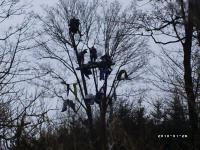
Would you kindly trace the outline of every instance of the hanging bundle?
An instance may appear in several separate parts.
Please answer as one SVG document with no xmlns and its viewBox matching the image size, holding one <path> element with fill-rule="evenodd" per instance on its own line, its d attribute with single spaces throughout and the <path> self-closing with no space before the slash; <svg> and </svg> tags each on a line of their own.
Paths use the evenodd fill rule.
<svg viewBox="0 0 200 150">
<path fill-rule="evenodd" d="M 104 84 L 103 87 L 101 87 L 100 91 L 97 92 L 94 100 L 97 104 L 100 104 L 102 99 L 104 95 Z"/>
<path fill-rule="evenodd" d="M 95 96 L 93 94 L 89 94 L 85 96 L 85 100 L 86 104 L 91 105 L 95 104 L 94 103 Z"/>
<path fill-rule="evenodd" d="M 120 71 L 117 76 L 117 80 L 119 81 L 123 80 L 127 80 L 128 78 L 127 72 L 124 70 L 120 70 Z"/>
<path fill-rule="evenodd" d="M 70 87 L 70 85 L 69 84 L 65 84 L 67 85 L 67 97 L 69 95 Z"/>
<path fill-rule="evenodd" d="M 101 103 L 101 100 L 103 96 L 103 93 L 98 92 L 96 95 L 95 100 L 96 103 L 99 104 Z"/>
<path fill-rule="evenodd" d="M 67 90 L 66 93 L 67 91 L 67 96 L 69 96 L 69 92 L 71 91 L 71 92 L 75 97 L 76 100 L 78 98 L 77 85 L 79 83 L 73 83 L 69 84 L 64 81 L 61 82 L 61 83 L 66 85 Z M 71 87 L 72 86 L 74 87 Z M 73 89 L 72 90 L 72 88 L 73 88 Z"/>
<path fill-rule="evenodd" d="M 73 101 L 68 99 L 66 100 L 64 100 L 62 110 L 61 112 L 63 112 L 67 110 L 67 106 L 68 106 L 75 112 L 76 112 L 75 107 L 75 105 Z"/>
<path fill-rule="evenodd" d="M 73 84 L 74 92 L 73 90 L 74 94 L 76 100 L 77 98 L 77 83 L 75 83 Z"/>
</svg>

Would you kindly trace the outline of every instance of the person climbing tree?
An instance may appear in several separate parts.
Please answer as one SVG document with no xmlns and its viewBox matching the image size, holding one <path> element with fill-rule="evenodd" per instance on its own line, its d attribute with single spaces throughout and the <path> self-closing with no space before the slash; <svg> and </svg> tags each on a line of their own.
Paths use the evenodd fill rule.
<svg viewBox="0 0 200 150">
<path fill-rule="evenodd" d="M 110 68 L 112 64 L 112 61 L 111 56 L 110 56 L 107 54 L 106 54 L 102 56 L 101 59 L 104 64 L 102 65 L 106 65 L 107 68 Z"/>
<path fill-rule="evenodd" d="M 101 57 L 101 61 L 102 60 L 99 67 L 100 73 L 100 80 L 103 80 L 107 79 L 110 74 L 112 70 L 111 68 L 112 62 L 111 57 L 107 54 L 105 54 L 105 55 Z"/>
<path fill-rule="evenodd" d="M 90 56 L 91 62 L 96 62 L 97 56 L 97 51 L 95 47 L 94 46 L 88 50 L 90 50 Z"/>
<path fill-rule="evenodd" d="M 74 16 L 71 20 L 70 18 L 69 25 L 69 32 L 74 34 L 79 33 L 80 36 L 82 36 L 82 35 L 79 28 L 80 24 L 80 22 L 78 18 L 77 20 Z"/>
<path fill-rule="evenodd" d="M 78 53 L 78 60 L 80 63 L 80 65 L 83 65 L 84 63 L 84 57 L 87 52 L 87 50 L 85 48 L 82 52 Z"/>
</svg>

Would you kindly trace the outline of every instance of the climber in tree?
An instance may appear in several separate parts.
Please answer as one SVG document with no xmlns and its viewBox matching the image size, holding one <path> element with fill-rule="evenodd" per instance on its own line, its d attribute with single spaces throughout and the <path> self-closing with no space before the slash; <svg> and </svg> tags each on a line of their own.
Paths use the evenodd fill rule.
<svg viewBox="0 0 200 150">
<path fill-rule="evenodd" d="M 102 59 L 100 66 L 99 65 L 100 73 L 100 80 L 104 80 L 107 79 L 110 74 L 112 70 L 111 68 L 112 62 L 111 57 L 107 54 L 105 54 L 105 55 L 101 57 L 101 61 Z"/>
<path fill-rule="evenodd" d="M 82 36 L 79 28 L 80 24 L 80 22 L 78 18 L 77 20 L 74 16 L 71 20 L 70 18 L 69 25 L 69 32 L 74 34 L 79 33 L 80 36 Z"/>
<path fill-rule="evenodd" d="M 84 62 L 85 58 L 84 60 L 85 55 L 87 52 L 87 51 L 85 48 L 82 52 L 78 53 L 78 61 L 80 62 L 81 70 L 85 76 L 89 79 L 91 78 L 88 76 L 92 74 L 91 70 L 87 67 L 86 66 L 85 64 L 84 66 Z"/>
<path fill-rule="evenodd" d="M 112 61 L 111 56 L 110 56 L 107 54 L 105 54 L 105 55 L 101 57 L 101 59 L 104 64 L 104 66 L 105 64 L 107 68 L 110 68 L 112 64 Z"/>
<path fill-rule="evenodd" d="M 78 63 L 79 61 L 81 66 L 82 65 L 84 64 L 84 56 L 87 52 L 87 50 L 85 48 L 82 52 L 78 53 Z"/>
<path fill-rule="evenodd" d="M 97 51 L 95 47 L 94 46 L 89 49 L 90 50 L 90 54 L 91 62 L 95 62 L 97 58 Z"/>
</svg>

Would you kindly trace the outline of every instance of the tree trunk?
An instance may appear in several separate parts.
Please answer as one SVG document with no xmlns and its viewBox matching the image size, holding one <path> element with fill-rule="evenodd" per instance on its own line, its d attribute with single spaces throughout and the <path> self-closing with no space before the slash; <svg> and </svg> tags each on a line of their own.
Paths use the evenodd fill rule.
<svg viewBox="0 0 200 150">
<path fill-rule="evenodd" d="M 196 134 L 198 127 L 198 118 L 196 108 L 194 91 L 194 87 L 192 77 L 191 57 L 192 40 L 193 30 L 193 26 L 191 10 L 192 10 L 192 6 L 189 2 L 189 4 L 188 21 L 186 22 L 185 27 L 185 43 L 183 44 L 184 58 L 183 62 L 184 66 L 184 75 L 185 89 L 187 97 L 189 113 L 189 116 L 191 128 L 191 138 L 193 146 L 193 149 L 195 149 L 196 141 Z"/>
<path fill-rule="evenodd" d="M 92 143 L 91 144 L 93 145 L 91 145 L 94 149 L 96 146 L 94 139 L 95 140 L 93 125 L 93 119 L 91 106 L 89 104 L 85 103 L 86 105 L 86 111 L 88 119 L 88 126 L 90 133 L 90 138 Z M 81 68 L 81 63 L 79 59 L 78 58 L 78 50 L 75 42 L 74 35 L 72 34 L 70 35 L 73 47 L 75 51 L 79 66 L 79 68 Z M 86 95 L 88 94 L 86 81 L 82 69 L 80 69 L 80 71 L 83 84 L 84 94 Z"/>
<path fill-rule="evenodd" d="M 101 119 L 101 148 L 102 146 L 101 150 L 107 150 L 107 140 L 106 125 L 106 118 L 107 102 L 106 94 L 107 88 L 107 78 L 105 79 L 104 88 L 103 86 L 104 90 L 104 96 L 101 103 L 101 111 L 100 109 L 101 113 L 100 117 Z"/>
<path fill-rule="evenodd" d="M 184 48 L 184 75 L 185 85 L 185 89 L 187 97 L 188 107 L 189 112 L 189 116 L 191 128 L 191 136 L 193 144 L 195 145 L 196 136 L 195 135 L 197 131 L 198 127 L 198 118 L 196 110 L 195 98 L 193 90 L 193 86 L 191 70 L 190 59 L 189 53 L 191 53 L 187 50 L 189 49 Z"/>
</svg>

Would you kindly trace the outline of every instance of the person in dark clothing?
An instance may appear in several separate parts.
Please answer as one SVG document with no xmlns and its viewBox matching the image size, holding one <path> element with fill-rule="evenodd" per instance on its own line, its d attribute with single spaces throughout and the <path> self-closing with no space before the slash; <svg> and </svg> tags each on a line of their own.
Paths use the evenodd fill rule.
<svg viewBox="0 0 200 150">
<path fill-rule="evenodd" d="M 79 33 L 80 36 L 82 36 L 79 28 L 80 24 L 80 22 L 78 18 L 77 20 L 74 16 L 71 20 L 70 18 L 69 25 L 69 32 L 74 34 Z"/>
<path fill-rule="evenodd" d="M 85 48 L 82 52 L 78 53 L 78 60 L 80 63 L 80 65 L 83 65 L 84 63 L 84 57 L 87 52 L 87 50 Z"/>
<path fill-rule="evenodd" d="M 88 50 L 90 50 L 90 56 L 91 62 L 96 62 L 97 56 L 97 51 L 95 47 L 94 46 Z"/>
<path fill-rule="evenodd" d="M 112 70 L 109 68 L 100 68 L 100 80 L 104 80 L 107 79 L 110 74 Z"/>
<path fill-rule="evenodd" d="M 105 64 L 107 68 L 110 68 L 112 64 L 112 61 L 111 56 L 110 56 L 107 54 L 105 54 L 105 55 L 101 57 L 102 62 L 104 62 L 104 66 Z"/>
<path fill-rule="evenodd" d="M 80 63 L 80 67 L 84 75 L 89 79 L 90 79 L 89 75 L 93 74 L 92 73 L 90 69 L 85 65 L 84 66 L 84 62 L 85 58 L 84 59 L 86 52 L 87 54 L 87 50 L 85 48 L 83 51 L 78 54 L 78 60 Z"/>
<path fill-rule="evenodd" d="M 107 79 L 110 74 L 112 70 L 111 68 L 112 62 L 111 57 L 109 55 L 105 54 L 105 55 L 101 57 L 101 61 L 102 60 L 99 67 L 100 73 L 100 80 L 103 80 Z"/>
</svg>

